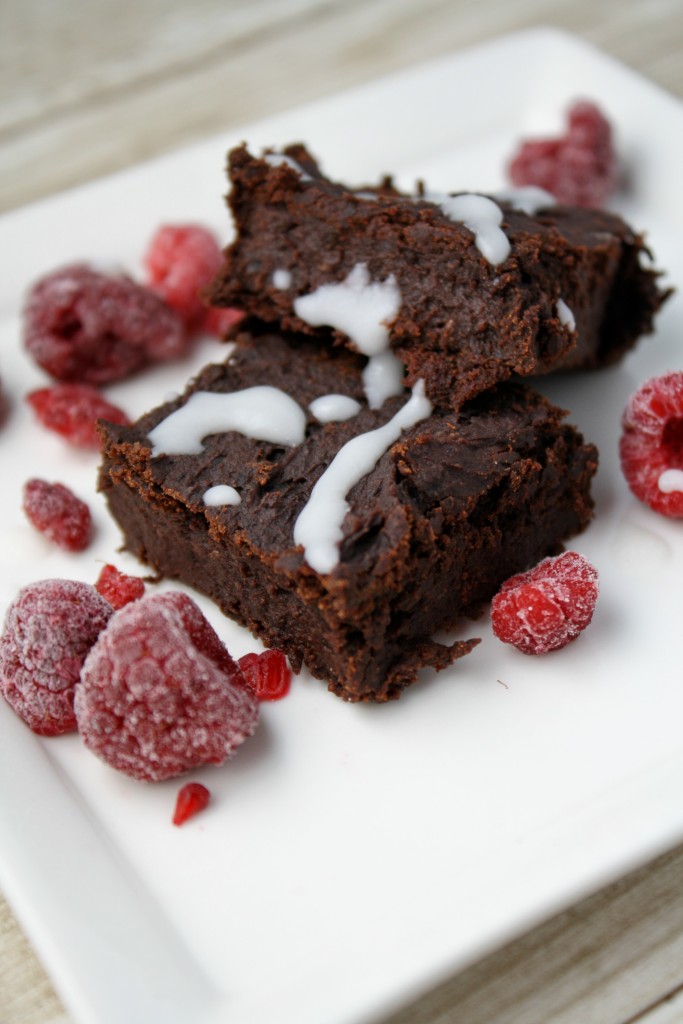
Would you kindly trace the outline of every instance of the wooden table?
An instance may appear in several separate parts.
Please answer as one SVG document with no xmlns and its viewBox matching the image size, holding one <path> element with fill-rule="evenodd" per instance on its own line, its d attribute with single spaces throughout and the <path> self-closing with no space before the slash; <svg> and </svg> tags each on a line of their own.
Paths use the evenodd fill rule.
<svg viewBox="0 0 683 1024">
<path fill-rule="evenodd" d="M 677 0 L 478 0 L 295 0 L 199 0 L 183 5 L 167 0 L 53 0 L 4 0 L 0 36 L 0 134 L 1 145 L 0 210 L 9 209 L 217 132 L 513 30 L 540 24 L 560 27 L 578 34 L 683 98 L 683 2 Z M 421 1002 L 392 1018 L 391 1024 L 578 1024 L 668 1024 L 683 1020 L 683 851 L 678 849 L 593 896 L 457 976 Z M 69 1019 L 6 904 L 0 899 L 0 1024 L 68 1024 Z"/>
</svg>

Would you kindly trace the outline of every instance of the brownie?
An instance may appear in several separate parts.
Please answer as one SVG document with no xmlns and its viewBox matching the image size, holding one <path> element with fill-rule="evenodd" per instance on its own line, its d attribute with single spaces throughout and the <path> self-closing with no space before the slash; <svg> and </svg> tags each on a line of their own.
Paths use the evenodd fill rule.
<svg viewBox="0 0 683 1024">
<path fill-rule="evenodd" d="M 346 343 L 370 354 L 342 317 L 331 324 L 312 315 L 301 298 L 365 273 L 366 288 L 393 283 L 395 302 L 381 308 L 389 327 L 385 340 L 408 369 L 407 384 L 423 377 L 430 399 L 453 406 L 514 375 L 540 375 L 554 370 L 599 367 L 613 362 L 652 328 L 654 314 L 668 293 L 660 289 L 643 241 L 619 216 L 608 212 L 553 205 L 538 208 L 532 216 L 508 202 L 496 200 L 502 225 L 490 228 L 504 252 L 487 253 L 486 239 L 452 217 L 469 217 L 462 207 L 463 197 L 402 195 L 386 179 L 375 191 L 353 190 L 326 179 L 303 145 L 289 146 L 282 156 L 253 157 L 243 145 L 229 153 L 230 204 L 237 232 L 210 294 L 213 305 L 236 306 L 269 325 Z M 496 212 L 490 198 L 483 198 L 484 217 Z M 482 204 L 482 197 L 468 197 L 464 205 Z"/>
<path fill-rule="evenodd" d="M 441 670 L 473 647 L 476 639 L 443 644 L 434 637 L 480 609 L 507 577 L 539 560 L 585 526 L 591 515 L 590 482 L 596 468 L 596 450 L 563 421 L 564 414 L 524 385 L 503 384 L 457 410 L 423 410 L 417 422 L 405 428 L 349 490 L 340 543 L 333 548 L 336 564 L 316 570 L 313 556 L 293 539 L 298 521 L 324 471 L 353 438 L 396 423 L 419 398 L 420 387 L 387 400 L 380 410 L 368 408 L 362 381 L 363 358 L 342 347 L 331 349 L 313 340 L 266 332 L 257 337 L 245 336 L 225 364 L 207 366 L 191 383 L 183 396 L 148 413 L 131 426 L 101 424 L 104 458 L 99 483 L 123 532 L 126 548 L 166 577 L 178 579 L 210 596 L 224 612 L 253 631 L 267 645 L 284 649 L 296 670 L 303 663 L 337 695 L 351 701 L 383 701 L 397 697 L 425 665 Z M 263 385 L 280 389 L 296 424 L 289 439 L 255 440 L 238 428 L 181 424 L 180 447 L 190 447 L 190 434 L 208 431 L 193 454 L 176 452 L 172 441 L 158 439 L 171 414 L 208 406 L 207 392 L 223 406 L 226 397 Z M 350 418 L 321 422 L 308 407 L 314 399 L 332 394 L 352 408 Z M 206 505 L 208 493 L 227 484 L 238 504 Z M 367 452 L 367 436 L 358 444 Z"/>
</svg>

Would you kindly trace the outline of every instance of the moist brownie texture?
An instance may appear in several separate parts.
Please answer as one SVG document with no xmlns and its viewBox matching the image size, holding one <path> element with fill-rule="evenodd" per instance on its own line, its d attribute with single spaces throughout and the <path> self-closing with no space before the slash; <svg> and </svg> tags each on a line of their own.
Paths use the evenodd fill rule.
<svg viewBox="0 0 683 1024">
<path fill-rule="evenodd" d="M 237 307 L 264 322 L 290 330 L 344 342 L 369 356 L 361 327 L 338 309 L 341 293 L 319 292 L 328 285 L 353 284 L 364 300 L 383 287 L 385 303 L 376 309 L 388 328 L 385 341 L 407 368 L 409 386 L 422 377 L 431 400 L 455 408 L 463 401 L 513 375 L 537 375 L 560 369 L 598 367 L 615 361 L 644 333 L 651 332 L 653 316 L 668 293 L 658 288 L 657 273 L 641 264 L 642 254 L 650 261 L 642 239 L 619 217 L 608 212 L 539 204 L 532 216 L 508 202 L 477 197 L 407 196 L 397 193 L 388 178 L 376 191 L 352 190 L 325 178 L 303 145 L 257 159 L 242 146 L 229 153 L 230 205 L 238 233 L 210 295 L 212 304 Z"/>
<path fill-rule="evenodd" d="M 507 577 L 539 560 L 585 526 L 591 516 L 590 482 L 596 467 L 596 450 L 563 421 L 564 414 L 524 385 L 503 384 L 456 410 L 433 410 L 402 432 L 348 491 L 335 564 L 322 572 L 311 566 L 307 549 L 294 542 L 295 526 L 315 484 L 347 441 L 390 422 L 413 400 L 409 391 L 391 398 L 378 409 L 368 408 L 361 376 L 365 359 L 342 347 L 331 349 L 308 339 L 266 332 L 257 337 L 244 335 L 227 363 L 206 367 L 180 398 L 147 414 L 130 427 L 101 424 L 104 456 L 100 485 L 123 532 L 126 548 L 167 577 L 179 579 L 210 596 L 226 614 L 248 627 L 268 645 L 284 649 L 296 669 L 303 663 L 338 695 L 350 701 L 384 701 L 398 696 L 424 666 L 443 668 L 470 650 L 477 640 L 458 641 L 449 647 L 433 639 L 438 632 L 453 627 L 460 617 L 474 615 Z M 206 433 L 195 453 L 159 454 L 173 446 L 159 441 L 157 427 L 193 400 L 206 404 L 205 394 L 228 395 L 265 384 L 280 390 L 301 409 L 302 439 L 257 441 L 241 428 Z M 357 401 L 348 419 L 322 422 L 308 408 L 312 400 L 332 394 Z M 224 484 L 236 489 L 238 504 L 206 505 L 208 491 Z"/>
</svg>

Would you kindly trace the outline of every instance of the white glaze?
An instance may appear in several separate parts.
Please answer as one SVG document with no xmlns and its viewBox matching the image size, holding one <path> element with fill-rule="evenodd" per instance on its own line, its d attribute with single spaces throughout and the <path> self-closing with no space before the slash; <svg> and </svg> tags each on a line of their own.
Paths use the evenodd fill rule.
<svg viewBox="0 0 683 1024">
<path fill-rule="evenodd" d="M 367 365 L 363 370 L 362 377 L 365 394 L 370 408 L 375 409 L 381 408 L 387 398 L 402 394 L 405 369 L 403 364 L 389 349 L 370 357 Z"/>
<path fill-rule="evenodd" d="M 186 403 L 159 423 L 148 435 L 153 445 L 152 456 L 180 454 L 199 454 L 203 449 L 202 439 L 211 434 L 233 430 L 256 440 L 291 446 L 302 443 L 305 432 L 305 414 L 299 405 L 285 392 L 270 386 L 257 386 L 228 394 L 205 392 L 195 392 Z"/>
<path fill-rule="evenodd" d="M 241 503 L 241 497 L 238 491 L 230 485 L 216 485 L 208 489 L 203 496 L 203 502 L 206 507 L 217 507 L 227 505 L 237 505 Z"/>
<path fill-rule="evenodd" d="M 503 202 L 506 202 L 514 208 L 532 216 L 536 215 L 539 211 L 557 205 L 557 200 L 550 192 L 537 186 L 529 185 L 507 190 L 496 194 L 496 198 Z"/>
<path fill-rule="evenodd" d="M 295 543 L 303 547 L 306 561 L 318 573 L 330 573 L 339 560 L 338 546 L 343 537 L 342 524 L 349 507 L 345 497 L 353 486 L 372 470 L 380 458 L 399 438 L 403 431 L 429 416 L 432 410 L 431 402 L 424 396 L 424 381 L 418 381 L 408 402 L 383 426 L 355 437 L 342 447 L 314 486 L 310 498 L 295 522 L 293 535 Z"/>
<path fill-rule="evenodd" d="M 283 153 L 265 153 L 263 159 L 272 166 L 278 166 L 285 165 L 297 172 L 303 181 L 309 181 L 313 179 L 293 158 Z"/>
<path fill-rule="evenodd" d="M 467 193 L 454 196 L 435 194 L 426 194 L 424 198 L 428 201 L 438 205 L 446 216 L 453 221 L 463 223 L 475 236 L 475 245 L 487 261 L 493 265 L 497 265 L 505 261 L 510 252 L 510 243 L 505 233 L 500 226 L 503 220 L 503 213 L 499 206 L 491 199 L 481 195 Z"/>
<path fill-rule="evenodd" d="M 280 290 L 286 290 L 291 286 L 292 280 L 291 272 L 285 268 L 278 268 L 273 272 L 272 281 L 274 287 Z"/>
<path fill-rule="evenodd" d="M 322 423 L 346 421 L 358 413 L 361 407 L 357 401 L 349 396 L 333 393 L 318 397 L 310 403 L 309 408 L 318 421 Z"/>
<path fill-rule="evenodd" d="M 573 313 L 561 297 L 557 299 L 556 308 L 557 316 L 561 323 L 563 325 L 568 327 L 570 331 L 576 331 L 576 321 Z"/>
<path fill-rule="evenodd" d="M 659 476 L 658 483 L 658 487 L 661 492 L 667 494 L 679 492 L 683 492 L 683 470 L 677 469 L 667 469 Z"/>
<path fill-rule="evenodd" d="M 325 284 L 308 294 L 295 298 L 293 305 L 296 315 L 312 326 L 328 326 L 345 333 L 361 353 L 371 356 L 385 350 L 389 342 L 389 330 L 387 325 L 398 315 L 401 302 L 400 291 L 392 274 L 384 282 L 372 281 L 366 265 L 359 262 L 342 282 Z"/>
</svg>

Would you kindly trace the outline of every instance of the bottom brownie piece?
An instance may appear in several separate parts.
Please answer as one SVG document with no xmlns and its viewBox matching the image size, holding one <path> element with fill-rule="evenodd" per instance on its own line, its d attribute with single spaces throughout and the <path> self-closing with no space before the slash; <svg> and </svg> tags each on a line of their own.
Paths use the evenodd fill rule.
<svg viewBox="0 0 683 1024">
<path fill-rule="evenodd" d="M 130 427 L 102 424 L 104 460 L 99 483 L 123 532 L 126 548 L 167 577 L 179 579 L 210 596 L 226 614 L 248 627 L 268 645 L 284 649 L 296 670 L 302 662 L 336 694 L 350 701 L 395 699 L 425 665 L 441 669 L 473 648 L 476 639 L 445 646 L 432 637 L 477 611 L 505 579 L 557 549 L 562 541 L 585 527 L 591 515 L 590 481 L 596 469 L 597 451 L 562 421 L 564 414 L 525 386 L 504 385 L 468 403 L 458 413 L 429 410 L 415 393 L 394 397 L 374 411 L 365 403 L 362 379 L 363 358 L 345 350 L 323 349 L 304 340 L 267 334 L 254 343 L 245 335 L 227 363 L 205 367 L 183 396 L 148 413 Z M 332 493 L 311 528 L 327 534 L 336 513 L 341 524 L 339 543 L 328 538 L 324 555 L 294 542 L 296 525 L 316 483 L 333 460 L 346 463 L 347 483 L 326 488 Z M 339 452 L 351 439 L 389 424 L 379 446 L 385 449 L 368 469 L 357 468 L 377 433 Z M 312 402 L 329 395 L 333 419 Z M 279 390 L 218 399 L 265 385 Z"/>
</svg>

